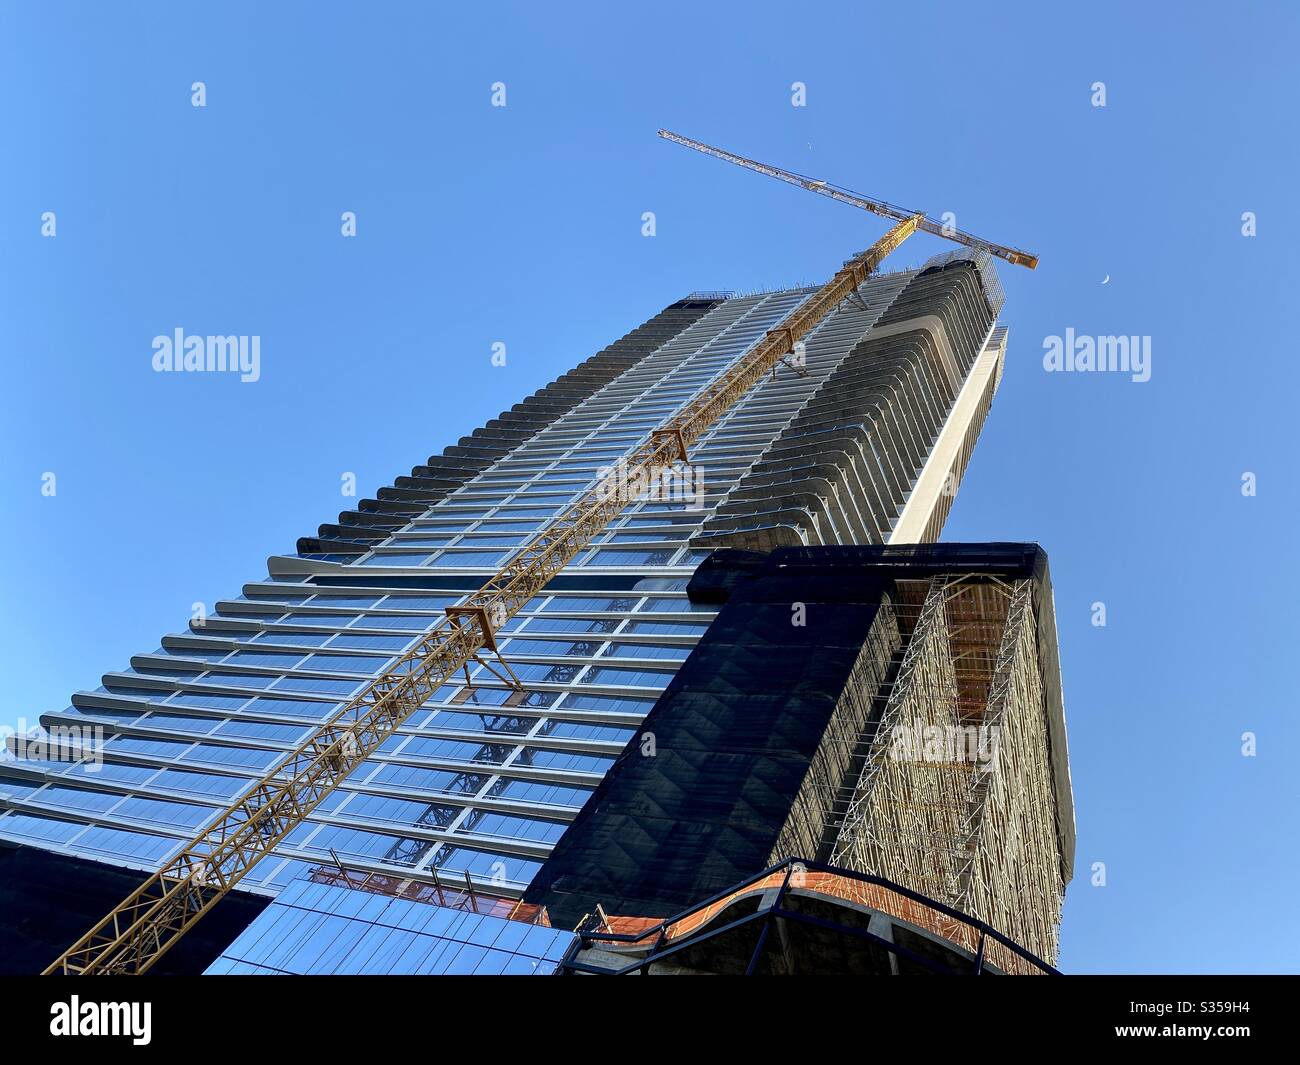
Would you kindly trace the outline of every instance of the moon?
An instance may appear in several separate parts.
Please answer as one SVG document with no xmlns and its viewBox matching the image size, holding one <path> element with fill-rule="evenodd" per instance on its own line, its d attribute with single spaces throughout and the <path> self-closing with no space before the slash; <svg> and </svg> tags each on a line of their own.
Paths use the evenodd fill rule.
<svg viewBox="0 0 1300 1065">
<path fill-rule="evenodd" d="M 1104 285 L 1109 283 L 1110 279 L 1110 275 L 1108 273 L 1101 283 Z"/>
</svg>

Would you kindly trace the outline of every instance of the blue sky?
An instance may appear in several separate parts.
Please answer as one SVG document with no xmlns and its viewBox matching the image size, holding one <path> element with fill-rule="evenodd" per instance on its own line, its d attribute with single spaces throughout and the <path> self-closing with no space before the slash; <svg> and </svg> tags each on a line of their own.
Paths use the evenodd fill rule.
<svg viewBox="0 0 1300 1065">
<path fill-rule="evenodd" d="M 1295 657 L 1295 363 L 1296 10 L 1284 4 L 1142 12 L 1130 4 L 1089 4 L 1068 16 L 1035 4 L 813 8 L 602 5 L 554 17 L 527 5 L 495 4 L 476 15 L 431 5 L 1 4 L 0 15 L 0 342 L 7 378 L 0 400 L 1 723 L 34 718 L 185 625 L 192 602 L 212 603 L 265 572 L 264 561 L 345 508 L 339 478 L 353 471 L 365 496 L 694 288 L 746 289 L 824 278 L 884 230 L 879 219 L 658 141 L 661 126 L 935 214 L 953 210 L 961 227 L 1040 254 L 1037 272 L 1004 266 L 1009 366 L 944 538 L 1037 540 L 1049 551 L 1055 584 L 1079 834 L 1077 875 L 1067 897 L 1061 966 L 1070 971 L 1296 971 L 1300 924 L 1288 886 L 1300 871 L 1291 823 L 1297 805 Z M 152 338 L 181 326 L 189 332 L 261 336 L 261 381 L 152 372 Z M 1150 336 L 1152 378 L 1043 372 L 1043 339 L 1066 332 Z M 906 266 L 944 247 L 921 235 L 890 260 Z M 356 211 L 358 237 L 340 236 L 341 212 Z M 207 107 L 191 106 L 192 82 L 206 83 Z M 495 81 L 506 83 L 507 107 L 490 106 Z M 640 235 L 644 211 L 656 213 L 657 236 Z M 807 106 L 791 106 L 793 82 L 807 85 Z M 1257 237 L 1241 235 L 1244 211 L 1256 213 Z M 53 211 L 57 236 L 41 236 L 41 214 Z M 495 341 L 506 343 L 507 366 L 490 365 Z M 1257 734 L 1256 757 L 1240 753 L 1245 731 Z M 1105 862 L 1106 886 L 1092 886 L 1092 863 Z M 1257 475 L 1257 495 L 1242 496 L 1243 473 Z M 1106 83 L 1106 107 L 1091 106 L 1096 81 Z"/>
</svg>

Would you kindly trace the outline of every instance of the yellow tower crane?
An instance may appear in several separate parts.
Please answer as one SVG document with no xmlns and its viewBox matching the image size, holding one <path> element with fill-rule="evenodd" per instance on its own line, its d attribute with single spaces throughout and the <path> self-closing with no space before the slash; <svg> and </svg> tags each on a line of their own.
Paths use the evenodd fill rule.
<svg viewBox="0 0 1300 1065">
<path fill-rule="evenodd" d="M 1033 269 L 1038 265 L 1038 257 L 1030 253 L 979 238 L 933 218 L 895 206 L 885 201 L 868 198 L 830 184 L 752 160 L 661 128 L 657 133 L 660 137 L 703 153 L 887 218 L 902 221 L 915 216 L 919 218 L 918 229 L 968 246 L 986 251 L 1011 263 Z"/>
<path fill-rule="evenodd" d="M 688 461 L 689 448 L 704 431 L 793 351 L 795 344 L 844 299 L 851 296 L 889 254 L 918 229 L 935 232 L 1032 268 L 1035 256 L 947 230 L 923 216 L 811 183 L 804 186 L 896 220 L 896 224 L 867 250 L 856 255 L 731 366 L 540 531 L 463 604 L 447 608 L 447 617 L 315 730 L 45 970 L 45 974 L 140 974 L 145 972 L 304 819 L 447 681 L 474 661 L 490 669 L 487 653 L 501 666 L 494 633 L 533 598 L 628 505 L 627 485 L 653 485 L 673 464 Z M 808 180 L 661 130 L 660 136 L 800 185 Z"/>
</svg>

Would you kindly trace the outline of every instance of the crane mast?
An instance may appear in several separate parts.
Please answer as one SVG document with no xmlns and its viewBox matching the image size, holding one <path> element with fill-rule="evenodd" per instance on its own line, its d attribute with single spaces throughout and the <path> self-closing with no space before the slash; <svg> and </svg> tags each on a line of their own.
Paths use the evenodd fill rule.
<svg viewBox="0 0 1300 1065">
<path fill-rule="evenodd" d="M 498 653 L 495 632 L 530 601 L 630 503 L 626 485 L 650 485 L 675 464 L 689 462 L 689 447 L 713 424 L 792 352 L 796 344 L 844 299 L 854 294 L 887 255 L 920 228 L 1031 267 L 1038 261 L 1026 253 L 944 230 L 925 216 L 848 194 L 663 131 L 659 135 L 891 218 L 897 223 L 869 248 L 846 261 L 840 270 L 771 329 L 744 355 L 561 512 L 460 605 L 448 607 L 444 619 L 301 742 L 46 969 L 45 974 L 140 974 L 146 972 L 191 928 L 446 682 L 473 663 L 510 669 Z"/>
</svg>

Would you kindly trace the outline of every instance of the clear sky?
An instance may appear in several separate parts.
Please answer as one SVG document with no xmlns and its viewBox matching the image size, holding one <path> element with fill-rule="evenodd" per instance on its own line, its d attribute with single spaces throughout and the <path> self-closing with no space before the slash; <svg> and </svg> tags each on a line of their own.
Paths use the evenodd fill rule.
<svg viewBox="0 0 1300 1065">
<path fill-rule="evenodd" d="M 265 573 L 265 560 L 347 507 L 340 478 L 354 472 L 364 497 L 693 289 L 750 289 L 824 278 L 884 230 L 882 220 L 657 140 L 661 126 L 934 214 L 952 210 L 960 227 L 1040 254 L 1038 271 L 1003 266 L 1010 344 L 1006 374 L 944 538 L 1040 541 L 1054 574 L 1079 837 L 1077 873 L 1067 895 L 1061 964 L 1068 971 L 1297 971 L 1296 750 L 1295 394 L 1297 10 L 1290 4 L 1081 5 L 1069 16 L 1043 4 L 841 5 L 598 5 L 553 16 L 537 5 L 17 3 L 0 2 L 0 486 L 6 504 L 0 530 L 0 722 L 32 720 L 185 625 L 193 602 L 211 603 Z M 175 330 L 261 337 L 261 380 L 152 372 L 152 339 Z M 1043 371 L 1044 339 L 1067 331 L 1151 337 L 1151 377 Z M 890 260 L 907 266 L 944 247 L 922 235 Z M 357 237 L 340 235 L 342 212 L 356 212 Z M 507 107 L 491 106 L 492 83 L 505 83 Z M 506 366 L 491 365 L 493 343 L 506 344 Z M 641 236 L 645 211 L 656 214 L 656 236 Z M 196 81 L 206 84 L 206 107 L 191 106 Z M 1255 213 L 1257 236 L 1243 236 L 1243 212 Z M 792 106 L 793 83 L 806 85 L 806 106 Z"/>
</svg>

